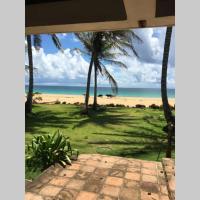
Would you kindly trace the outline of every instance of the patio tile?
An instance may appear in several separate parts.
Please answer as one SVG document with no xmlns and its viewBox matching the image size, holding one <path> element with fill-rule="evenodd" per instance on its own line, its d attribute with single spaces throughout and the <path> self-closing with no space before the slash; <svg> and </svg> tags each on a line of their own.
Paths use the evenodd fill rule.
<svg viewBox="0 0 200 200">
<path fill-rule="evenodd" d="M 120 188 L 119 187 L 115 187 L 107 185 L 104 185 L 101 191 L 101 193 L 105 195 L 109 195 L 114 197 L 118 197 L 119 196 Z"/>
<path fill-rule="evenodd" d="M 141 191 L 141 199 L 139 200 L 160 200 L 159 197 L 159 195 L 158 194 L 150 193 L 149 193 L 145 191 Z"/>
<path fill-rule="evenodd" d="M 151 162 L 143 162 L 142 165 L 143 168 L 146 168 L 156 170 L 156 166 L 157 167 L 155 163 Z"/>
<path fill-rule="evenodd" d="M 110 171 L 109 175 L 111 176 L 120 177 L 121 177 L 121 178 L 125 176 L 125 171 L 121 170 L 115 169 L 112 168 Z"/>
<path fill-rule="evenodd" d="M 146 168 L 142 168 L 141 172 L 143 173 L 141 174 L 144 174 L 156 176 L 157 175 L 157 171 L 155 170 L 148 169 Z"/>
<path fill-rule="evenodd" d="M 59 186 L 63 186 L 66 185 L 66 184 L 69 180 L 69 178 L 63 177 L 54 177 L 49 183 L 53 185 Z"/>
<path fill-rule="evenodd" d="M 83 187 L 85 183 L 86 182 L 82 180 L 72 179 L 66 184 L 68 185 L 64 186 L 68 189 L 72 189 L 81 190 Z"/>
<path fill-rule="evenodd" d="M 64 189 L 66 190 L 62 190 L 59 194 L 58 193 L 57 200 L 74 200 L 78 193 L 78 191 L 69 189 Z"/>
<path fill-rule="evenodd" d="M 160 200 L 170 200 L 168 195 L 161 195 Z"/>
<path fill-rule="evenodd" d="M 76 199 L 77 200 L 97 200 L 97 196 L 99 196 L 95 193 L 88 192 L 82 191 L 78 194 L 78 195 Z"/>
<path fill-rule="evenodd" d="M 87 180 L 85 185 L 84 186 L 83 190 L 96 193 L 99 193 L 102 188 L 104 180 L 105 180 L 105 177 L 98 176 L 97 174 L 92 174 L 88 180 Z"/>
<path fill-rule="evenodd" d="M 116 177 L 112 177 L 108 176 L 106 179 L 105 184 L 115 186 L 122 186 L 123 184 L 123 179 L 121 178 Z"/>
<path fill-rule="evenodd" d="M 120 197 L 119 195 L 120 198 L 118 199 L 123 200 L 138 200 L 139 196 L 139 191 L 138 190 L 134 190 L 130 188 L 123 188 L 120 192 Z"/>
<path fill-rule="evenodd" d="M 141 184 L 140 185 L 142 190 L 147 192 L 154 193 L 159 193 L 160 189 L 159 190 L 159 185 L 153 183 L 147 182 L 141 182 Z"/>
<path fill-rule="evenodd" d="M 110 170 L 108 169 L 96 168 L 95 172 L 94 173 L 99 175 L 100 176 L 107 176 L 109 174 Z"/>
<path fill-rule="evenodd" d="M 124 158 L 95 154 L 82 155 L 70 166 L 63 168 L 58 165 L 52 166 L 42 174 L 42 175 L 26 186 L 26 191 L 25 200 L 169 200 L 167 185 L 164 168 L 160 162 L 151 162 L 128 158 Z M 175 195 L 175 173 L 171 170 L 172 167 L 167 164 L 171 162 L 165 161 L 165 168 L 168 170 L 167 175 L 169 181 L 169 185 L 171 189 L 171 195 Z"/>
<path fill-rule="evenodd" d="M 38 195 L 28 192 L 25 194 L 25 200 L 43 200 L 42 196 Z"/>
<path fill-rule="evenodd" d="M 107 195 L 101 194 L 99 195 L 97 200 L 118 200 L 120 199 L 113 197 Z"/>
<path fill-rule="evenodd" d="M 94 171 L 96 168 L 92 166 L 90 166 L 86 165 L 82 167 L 81 170 L 87 172 L 94 172 Z"/>
<path fill-rule="evenodd" d="M 46 185 L 48 186 L 44 186 L 40 192 L 41 195 L 48 196 L 54 196 L 54 197 L 60 192 L 62 188 L 55 186 Z"/>
<path fill-rule="evenodd" d="M 92 173 L 79 170 L 74 177 L 75 178 L 81 180 L 85 180 L 89 178 L 89 177 Z"/>
<path fill-rule="evenodd" d="M 125 178 L 128 179 L 136 181 L 139 181 L 140 179 L 140 173 L 136 173 L 128 172 L 125 174 Z"/>
<path fill-rule="evenodd" d="M 59 176 L 64 176 L 65 177 L 72 178 L 77 172 L 78 171 L 74 170 L 64 169 L 66 170 L 62 170 L 59 174 Z"/>
<path fill-rule="evenodd" d="M 134 181 L 126 179 L 124 179 L 124 186 L 128 188 L 138 189 L 140 185 L 139 182 L 140 181 Z"/>
<path fill-rule="evenodd" d="M 142 177 L 142 181 L 146 182 L 157 183 L 158 181 L 156 176 L 148 175 L 143 174 Z"/>
<path fill-rule="evenodd" d="M 68 167 L 68 169 L 73 170 L 79 170 L 81 165 L 79 164 L 72 164 L 72 165 Z"/>
</svg>

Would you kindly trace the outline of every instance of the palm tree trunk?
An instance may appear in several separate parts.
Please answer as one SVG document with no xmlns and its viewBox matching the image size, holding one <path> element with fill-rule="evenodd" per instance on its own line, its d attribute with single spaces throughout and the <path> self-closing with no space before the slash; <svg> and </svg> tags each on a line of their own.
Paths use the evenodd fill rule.
<svg viewBox="0 0 200 200">
<path fill-rule="evenodd" d="M 93 109 L 96 110 L 97 106 L 97 67 L 95 63 L 94 68 L 94 96 Z"/>
<path fill-rule="evenodd" d="M 32 111 L 32 104 L 33 88 L 33 63 L 32 54 L 32 50 L 31 35 L 27 35 L 28 52 L 29 64 L 29 88 L 27 98 L 27 100 L 25 104 L 25 110 L 26 114 L 29 113 L 33 112 Z"/>
<path fill-rule="evenodd" d="M 172 113 L 168 102 L 167 89 L 167 74 L 168 62 L 170 46 L 172 30 L 172 27 L 167 27 L 165 40 L 163 57 L 162 68 L 161 86 L 161 92 L 163 107 L 165 119 L 166 119 L 168 128 L 168 142 L 166 154 L 166 157 L 171 158 L 172 137 L 172 126 L 173 122 L 172 118 Z"/>
<path fill-rule="evenodd" d="M 94 56 L 92 53 L 92 55 L 89 68 L 88 73 L 87 80 L 87 84 L 85 98 L 85 108 L 83 112 L 84 114 L 88 114 L 88 104 L 89 100 L 90 88 L 91 75 L 94 58 Z"/>
</svg>

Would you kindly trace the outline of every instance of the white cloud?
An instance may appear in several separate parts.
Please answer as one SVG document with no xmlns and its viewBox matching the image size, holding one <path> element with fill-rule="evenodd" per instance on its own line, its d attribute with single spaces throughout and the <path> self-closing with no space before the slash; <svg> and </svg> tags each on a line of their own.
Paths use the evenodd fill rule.
<svg viewBox="0 0 200 200">
<path fill-rule="evenodd" d="M 118 83 L 118 87 L 160 87 L 161 72 L 162 64 L 162 60 L 164 44 L 165 34 L 166 28 L 147 28 L 143 29 L 138 29 L 134 30 L 141 38 L 143 41 L 143 43 L 136 43 L 135 46 L 140 58 L 132 57 L 123 57 L 117 58 L 121 61 L 125 63 L 128 67 L 128 69 L 121 69 L 115 66 L 107 65 L 109 72 L 114 76 Z M 88 70 L 89 63 L 84 59 L 82 55 L 77 52 L 70 52 L 70 49 L 66 49 L 64 53 L 59 52 L 52 54 L 46 54 L 42 48 L 37 52 L 33 47 L 33 52 L 34 66 L 38 68 L 37 72 L 35 75 L 35 82 L 44 84 L 45 83 L 59 84 L 78 85 L 86 85 L 87 74 Z M 175 55 L 174 30 L 173 30 L 170 53 L 169 61 L 168 78 L 168 87 L 175 87 L 175 72 L 174 68 L 175 64 Z M 100 86 L 108 86 L 109 84 L 107 80 L 99 75 L 98 82 Z M 26 64 L 28 59 L 26 54 Z M 77 38 L 73 37 L 71 38 L 74 40 Z M 92 83 L 93 85 L 93 78 Z"/>
</svg>

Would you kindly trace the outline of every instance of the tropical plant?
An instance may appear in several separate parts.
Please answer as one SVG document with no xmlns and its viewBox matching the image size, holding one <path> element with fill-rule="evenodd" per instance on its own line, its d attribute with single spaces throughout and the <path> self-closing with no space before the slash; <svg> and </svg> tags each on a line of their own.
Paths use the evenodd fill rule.
<svg viewBox="0 0 200 200">
<path fill-rule="evenodd" d="M 168 138 L 168 144 L 166 152 L 166 157 L 167 157 L 171 158 L 172 146 L 173 139 L 175 132 L 175 118 L 173 115 L 168 102 L 167 89 L 167 76 L 168 62 L 170 46 L 172 30 L 172 27 L 167 27 L 166 31 L 166 35 L 165 40 L 163 57 L 162 66 L 161 86 L 161 93 L 163 106 L 164 114 L 167 123 L 167 127 L 165 129 L 167 130 Z"/>
<path fill-rule="evenodd" d="M 60 164 L 64 167 L 68 164 L 72 165 L 71 164 L 71 157 L 75 155 L 77 158 L 78 154 L 78 150 L 72 150 L 69 139 L 69 137 L 65 137 L 58 131 L 52 135 L 48 134 L 49 135 L 45 135 L 35 136 L 32 140 L 31 144 L 28 145 L 26 149 L 26 166 L 35 170 L 38 169 L 43 169 L 43 170 L 56 163 Z"/>
<path fill-rule="evenodd" d="M 117 83 L 113 76 L 109 72 L 106 67 L 106 64 L 113 64 L 120 67 L 127 68 L 125 64 L 118 60 L 118 56 L 130 56 L 130 50 L 137 56 L 138 56 L 133 44 L 133 39 L 141 40 L 134 32 L 130 30 L 125 31 L 114 31 L 82 33 L 75 33 L 76 37 L 82 42 L 84 46 L 84 50 L 78 50 L 82 53 L 91 57 L 90 62 L 87 79 L 87 83 L 85 99 L 85 113 L 88 113 L 88 106 L 90 87 L 91 74 L 93 65 L 94 63 L 94 99 L 93 108 L 96 109 L 97 103 L 97 76 L 99 72 L 108 79 L 111 85 L 112 90 L 115 95 L 118 91 Z"/>
<path fill-rule="evenodd" d="M 27 98 L 25 105 L 25 113 L 31 113 L 32 111 L 32 101 L 33 92 L 34 78 L 33 73 L 35 68 L 33 66 L 32 48 L 32 40 L 31 35 L 27 35 L 27 41 L 28 55 L 29 65 L 25 65 L 25 69 L 29 71 L 29 86 Z M 38 51 L 40 49 L 42 40 L 40 35 L 33 35 L 33 40 L 34 48 Z M 63 49 L 59 40 L 56 34 L 50 34 L 51 38 L 55 46 L 62 52 L 63 52 Z"/>
</svg>

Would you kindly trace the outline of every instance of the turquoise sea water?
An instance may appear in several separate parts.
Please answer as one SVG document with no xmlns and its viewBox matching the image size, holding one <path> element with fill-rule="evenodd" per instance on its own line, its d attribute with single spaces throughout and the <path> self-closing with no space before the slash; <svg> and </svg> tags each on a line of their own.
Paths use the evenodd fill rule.
<svg viewBox="0 0 200 200">
<path fill-rule="evenodd" d="M 81 95 L 85 94 L 86 87 L 72 86 L 42 86 L 36 85 L 38 86 L 34 86 L 34 92 L 38 92 L 46 94 L 60 94 L 77 95 Z M 117 96 L 136 97 L 156 98 L 160 98 L 161 97 L 161 93 L 159 88 L 120 88 L 119 87 Z M 101 94 L 105 95 L 108 94 L 112 94 L 112 92 L 111 88 L 107 87 L 99 87 L 98 90 L 98 95 Z M 175 89 L 168 89 L 168 97 L 171 98 L 175 98 Z M 93 87 L 91 87 L 91 89 L 90 94 L 93 95 Z M 25 86 L 25 90 L 27 91 L 28 90 L 28 86 Z"/>
</svg>

